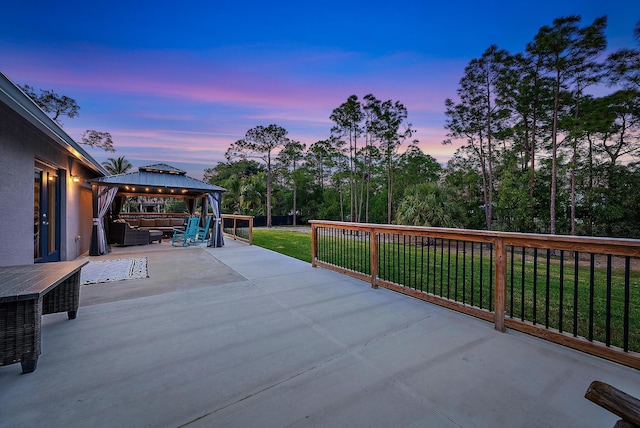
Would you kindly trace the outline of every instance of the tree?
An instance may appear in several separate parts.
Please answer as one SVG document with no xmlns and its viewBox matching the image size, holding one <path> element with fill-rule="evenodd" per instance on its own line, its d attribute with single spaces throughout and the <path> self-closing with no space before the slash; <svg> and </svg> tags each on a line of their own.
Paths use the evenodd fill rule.
<svg viewBox="0 0 640 428">
<path fill-rule="evenodd" d="M 578 15 L 555 19 L 552 27 L 543 26 L 534 38 L 535 50 L 540 53 L 543 60 L 543 67 L 554 79 L 554 100 L 552 118 L 551 147 L 552 160 L 551 169 L 550 218 L 550 234 L 556 234 L 557 164 L 558 156 L 558 141 L 562 91 L 574 83 L 576 79 L 590 72 L 596 65 L 595 60 L 606 47 L 606 39 L 604 33 L 606 25 L 606 17 L 597 18 L 590 26 L 582 28 L 577 27 L 581 19 Z"/>
<path fill-rule="evenodd" d="M 415 144 L 410 144 L 407 149 L 400 156 L 397 180 L 401 189 L 405 189 L 413 185 L 421 183 L 426 181 L 437 182 L 440 175 L 443 169 L 436 159 L 430 155 L 426 154 Z"/>
<path fill-rule="evenodd" d="M 507 52 L 499 49 L 494 44 L 484 52 L 481 58 L 472 60 L 465 69 L 465 74 L 460 82 L 460 87 L 457 92 L 461 103 L 456 103 L 450 99 L 445 100 L 447 120 L 445 128 L 449 130 L 448 137 L 456 139 L 467 139 L 466 152 L 475 155 L 480 166 L 483 182 L 484 202 L 487 230 L 491 230 L 493 215 L 494 179 L 493 167 L 494 157 L 494 147 L 496 136 L 500 134 L 505 111 L 495 100 L 498 90 L 499 81 L 502 76 L 502 72 L 506 65 Z M 449 144 L 451 140 L 446 140 L 444 144 Z"/>
<path fill-rule="evenodd" d="M 93 130 L 88 130 L 82 133 L 82 144 L 88 145 L 92 147 L 97 147 L 109 152 L 114 152 L 116 151 L 113 146 L 113 142 L 111 134 L 108 132 L 101 132 Z"/>
<path fill-rule="evenodd" d="M 74 99 L 66 96 L 61 96 L 57 94 L 52 90 L 44 90 L 40 89 L 38 94 L 33 87 L 26 84 L 20 87 L 45 113 L 53 115 L 52 120 L 53 120 L 60 125 L 62 125 L 60 118 L 62 116 L 73 118 L 78 116 L 80 108 Z"/>
<path fill-rule="evenodd" d="M 320 140 L 310 146 L 306 153 L 305 164 L 314 175 L 316 182 L 323 190 L 328 183 L 331 175 L 337 164 L 338 149 L 333 145 L 331 140 Z"/>
<path fill-rule="evenodd" d="M 406 191 L 405 195 L 399 204 L 397 212 L 397 224 L 405 225 L 439 227 L 461 227 L 461 222 L 462 212 L 459 206 L 450 198 L 448 194 L 435 183 L 423 183 L 411 187 Z"/>
<path fill-rule="evenodd" d="M 239 140 L 231 144 L 225 155 L 228 161 L 234 158 L 240 158 L 245 159 L 250 157 L 261 159 L 266 165 L 266 170 L 267 174 L 266 181 L 267 227 L 271 227 L 272 223 L 271 218 L 272 162 L 272 156 L 276 150 L 285 146 L 288 142 L 286 130 L 278 125 L 273 124 L 266 127 L 262 126 L 258 126 L 247 131 L 243 140 Z"/>
<path fill-rule="evenodd" d="M 279 154 L 278 157 L 279 162 L 285 167 L 286 174 L 291 180 L 292 184 L 293 202 L 293 225 L 296 226 L 297 208 L 297 175 L 299 163 L 304 157 L 304 152 L 306 148 L 306 145 L 297 141 L 289 141 L 284 147 Z"/>
<path fill-rule="evenodd" d="M 223 185 L 226 190 L 222 195 L 222 203 L 223 209 L 225 209 L 233 214 L 242 214 L 241 197 L 241 192 L 242 184 L 240 179 L 235 175 L 233 175 L 226 180 L 222 182 Z"/>
<path fill-rule="evenodd" d="M 253 176 L 264 170 L 264 167 L 259 163 L 254 160 L 245 159 L 241 159 L 236 161 L 220 162 L 213 168 L 205 168 L 203 176 L 203 181 L 213 184 L 222 183 L 234 176 L 240 179 Z"/>
<path fill-rule="evenodd" d="M 109 158 L 104 162 L 102 164 L 107 171 L 111 174 L 114 175 L 127 173 L 133 166 L 128 160 L 126 160 L 124 156 L 121 156 L 117 158 Z"/>
<path fill-rule="evenodd" d="M 356 210 L 358 205 L 356 175 L 356 169 L 358 161 L 358 138 L 362 135 L 363 131 L 361 125 L 364 115 L 361 105 L 356 95 L 351 95 L 341 106 L 333 110 L 330 118 L 335 124 L 331 130 L 332 135 L 338 141 L 346 136 L 348 145 L 348 171 L 350 202 L 350 221 L 359 221 L 359 214 Z"/>
<path fill-rule="evenodd" d="M 398 159 L 398 150 L 405 140 L 413 135 L 414 131 L 411 124 L 406 122 L 408 116 L 408 112 L 405 106 L 398 101 L 388 100 L 373 106 L 375 117 L 372 132 L 380 142 L 380 149 L 385 167 L 387 184 L 387 223 L 391 225 L 392 213 L 393 187 Z"/>
<path fill-rule="evenodd" d="M 37 94 L 34 88 L 26 84 L 20 87 L 44 112 L 53 116 L 51 117 L 58 125 L 63 126 L 60 116 L 65 116 L 72 118 L 78 117 L 80 108 L 74 99 L 69 97 L 56 94 L 53 90 L 40 90 Z M 93 147 L 97 147 L 109 152 L 115 152 L 111 134 L 107 132 L 101 132 L 93 130 L 85 130 L 82 135 L 81 143 Z"/>
</svg>

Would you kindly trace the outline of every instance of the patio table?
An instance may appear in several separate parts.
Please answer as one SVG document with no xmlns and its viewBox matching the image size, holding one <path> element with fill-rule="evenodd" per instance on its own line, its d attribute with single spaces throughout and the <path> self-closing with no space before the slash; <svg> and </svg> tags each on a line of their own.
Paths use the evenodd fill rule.
<svg viewBox="0 0 640 428">
<path fill-rule="evenodd" d="M 21 362 L 23 373 L 33 372 L 36 368 L 38 358 L 41 352 L 41 315 L 67 311 L 69 319 L 75 319 L 79 305 L 79 293 L 81 268 L 88 263 L 87 259 L 73 261 L 0 267 L 0 366 Z"/>
</svg>

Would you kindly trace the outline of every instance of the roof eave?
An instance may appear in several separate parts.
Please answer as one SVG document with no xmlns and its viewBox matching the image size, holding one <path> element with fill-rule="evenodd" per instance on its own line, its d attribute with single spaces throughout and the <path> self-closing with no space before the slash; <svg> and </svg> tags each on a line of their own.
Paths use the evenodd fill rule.
<svg viewBox="0 0 640 428">
<path fill-rule="evenodd" d="M 105 176 L 109 174 L 100 163 L 94 159 L 77 143 L 56 123 L 44 112 L 14 83 L 3 73 L 0 70 L 0 101 L 4 102 L 26 120 L 56 143 L 63 149 L 76 158 L 80 160 L 89 168 L 99 175 Z"/>
</svg>

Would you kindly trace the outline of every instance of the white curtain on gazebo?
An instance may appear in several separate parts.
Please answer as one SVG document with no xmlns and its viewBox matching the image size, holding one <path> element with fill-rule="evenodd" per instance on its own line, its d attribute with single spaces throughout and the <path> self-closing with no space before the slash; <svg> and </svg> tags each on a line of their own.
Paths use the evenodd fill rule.
<svg viewBox="0 0 640 428">
<path fill-rule="evenodd" d="M 220 243 L 219 247 L 224 245 L 224 241 L 222 233 L 222 224 L 220 216 L 218 198 L 221 196 L 218 194 L 207 193 L 209 203 L 212 207 L 213 212 L 214 216 L 213 221 L 212 231 L 210 239 L 207 245 L 209 247 L 217 247 L 219 241 Z"/>
<path fill-rule="evenodd" d="M 99 186 L 97 190 L 98 195 L 98 199 L 97 203 L 98 207 L 98 217 L 93 219 L 93 224 L 97 226 L 97 232 L 99 255 L 106 254 L 108 245 L 104 223 L 104 217 L 113 201 L 118 190 L 118 187 L 113 187 Z"/>
</svg>

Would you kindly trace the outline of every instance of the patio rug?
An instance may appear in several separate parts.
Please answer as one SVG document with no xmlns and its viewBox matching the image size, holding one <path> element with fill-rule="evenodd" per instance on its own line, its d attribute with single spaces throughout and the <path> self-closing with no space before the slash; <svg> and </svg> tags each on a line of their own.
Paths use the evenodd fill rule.
<svg viewBox="0 0 640 428">
<path fill-rule="evenodd" d="M 142 258 L 116 259 L 111 260 L 90 262 L 81 269 L 81 285 L 102 283 L 133 279 L 148 278 L 147 267 L 147 257 Z"/>
</svg>

